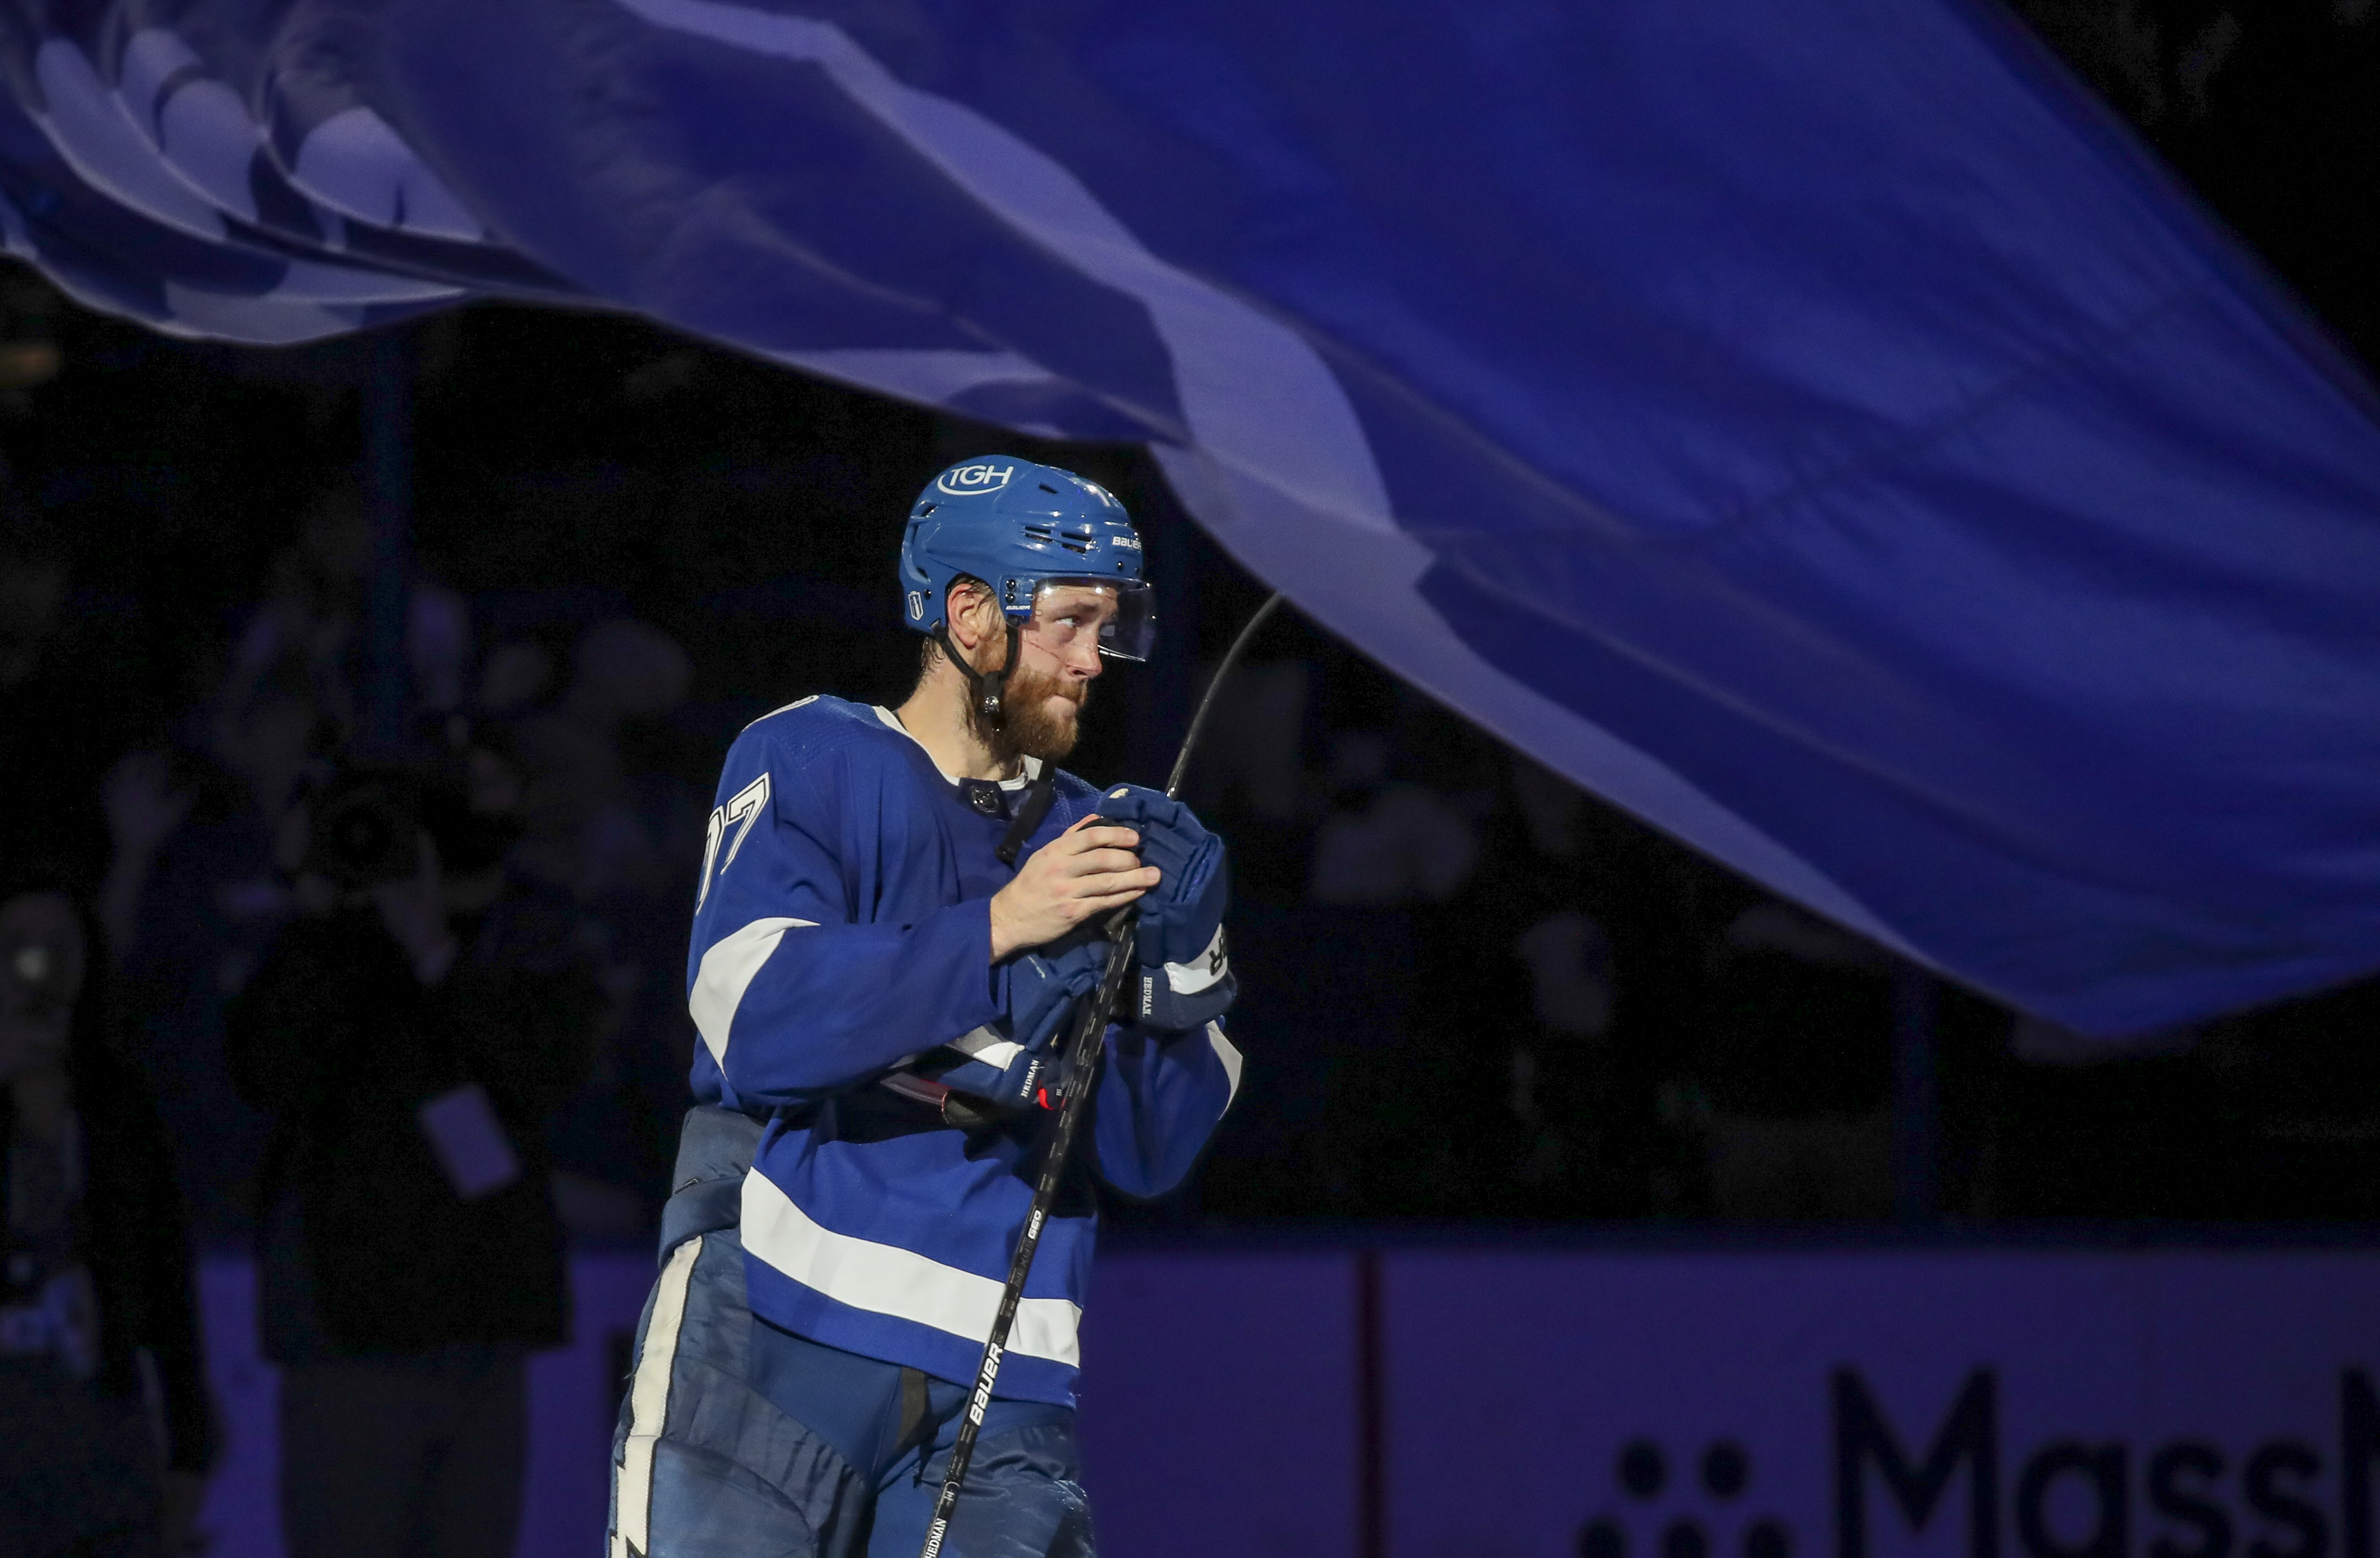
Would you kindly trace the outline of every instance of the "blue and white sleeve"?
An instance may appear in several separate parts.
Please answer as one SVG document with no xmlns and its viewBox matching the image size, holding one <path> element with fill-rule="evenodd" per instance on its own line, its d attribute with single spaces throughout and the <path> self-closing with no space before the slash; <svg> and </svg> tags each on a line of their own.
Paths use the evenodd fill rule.
<svg viewBox="0 0 2380 1558">
<path fill-rule="evenodd" d="M 1133 1028 L 1111 1028 L 1097 1098 L 1095 1134 L 1100 1176 L 1123 1195 L 1143 1199 L 1158 1197 L 1178 1186 L 1190 1173 L 1239 1089 L 1243 1058 L 1223 1033 L 1220 1021 L 1177 1035 Z"/>
<path fill-rule="evenodd" d="M 833 753 L 821 754 L 793 773 L 771 772 L 768 740 L 749 732 L 730 750 L 710 826 L 689 955 L 689 1007 L 702 1043 L 726 1081 L 731 1101 L 747 1108 L 779 1106 L 857 1082 L 1000 1016 L 1005 1004 L 1004 971 L 991 965 L 988 904 L 978 899 L 932 910 L 907 923 L 861 921 L 852 908 L 856 893 L 837 847 L 844 839 L 838 817 L 846 801 L 876 810 L 873 793 L 845 797 L 846 767 Z"/>
</svg>

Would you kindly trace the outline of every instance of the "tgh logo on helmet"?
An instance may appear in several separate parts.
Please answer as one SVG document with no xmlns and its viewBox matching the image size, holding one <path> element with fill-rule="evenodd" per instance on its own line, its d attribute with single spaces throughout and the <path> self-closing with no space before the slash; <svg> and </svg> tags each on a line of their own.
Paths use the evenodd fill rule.
<svg viewBox="0 0 2380 1558">
<path fill-rule="evenodd" d="M 1014 465 L 998 466 L 987 462 L 953 468 L 941 475 L 935 483 L 938 490 L 954 495 L 967 495 L 999 490 L 1006 485 L 1014 469 Z"/>
</svg>

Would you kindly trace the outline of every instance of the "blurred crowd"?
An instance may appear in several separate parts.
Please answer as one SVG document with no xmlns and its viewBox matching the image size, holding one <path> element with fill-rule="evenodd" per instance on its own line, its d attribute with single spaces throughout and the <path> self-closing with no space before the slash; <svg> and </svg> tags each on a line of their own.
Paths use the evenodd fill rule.
<svg viewBox="0 0 2380 1558">
<path fill-rule="evenodd" d="M 297 914 L 318 811 L 367 773 L 389 780 L 395 804 L 425 814 L 446 876 L 498 871 L 508 895 L 540 899 L 597 999 L 581 1077 L 551 1122 L 556 1199 L 566 1224 L 585 1234 L 640 1234 L 662 1189 L 689 1041 L 682 1004 L 683 913 L 707 807 L 699 781 L 652 761 L 670 743 L 645 738 L 686 699 L 693 669 L 686 651 L 661 631 L 633 620 L 564 621 L 483 644 L 467 602 L 426 575 L 413 579 L 404 643 L 413 697 L 401 749 L 365 756 L 362 648 L 367 530 L 360 492 L 334 484 L 310 505 L 211 678 L 180 711 L 131 711 L 115 704 L 109 656 L 64 617 L 66 556 L 21 513 L 0 572 L 9 739 L 12 841 L 18 858 L 43 859 L 89 888 L 118 978 L 124 1045 L 158 1096 L 201 1236 L 216 1243 L 252 1228 L 272 1122 L 236 1086 L 224 1047 L 227 1018 Z"/>
<path fill-rule="evenodd" d="M 552 622 L 483 644 L 468 603 L 426 573 L 412 579 L 401 643 L 411 691 L 396 739 L 373 738 L 365 703 L 367 517 L 358 490 L 335 481 L 317 494 L 186 707 L 150 708 L 96 613 L 71 611 L 70 547 L 21 505 L 0 526 L 0 700 L 5 700 L 7 882 L 0 885 L 0 1080 L 8 1086 L 6 1291 L 0 1299 L 0 1386 L 17 1420 L 80 1426 L 46 1441 L 59 1464 L 0 1465 L 0 1546 L 82 1552 L 94 1532 L 176 1548 L 191 1496 L 146 1534 L 115 1529 L 172 1489 L 119 1442 L 157 1438 L 194 1478 L 213 1453 L 191 1312 L 189 1244 L 255 1249 L 264 1355 L 280 1367 L 285 1529 L 296 1553 L 508 1551 L 524 1442 L 527 1354 L 566 1336 L 564 1237 L 647 1238 L 664 1184 L 690 1050 L 682 1003 L 683 916 L 707 808 L 699 783 L 670 769 L 650 732 L 686 699 L 692 663 L 668 635 L 627 618 Z M 108 1382 L 98 1337 L 139 1354 L 144 1381 Z"/>
</svg>

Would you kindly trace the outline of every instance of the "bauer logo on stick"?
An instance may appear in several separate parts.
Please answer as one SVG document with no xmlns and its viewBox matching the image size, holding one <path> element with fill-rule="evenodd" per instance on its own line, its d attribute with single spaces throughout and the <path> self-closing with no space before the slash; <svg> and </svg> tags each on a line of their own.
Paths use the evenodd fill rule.
<svg viewBox="0 0 2380 1558">
<path fill-rule="evenodd" d="M 1014 465 L 995 465 L 989 462 L 958 467 L 945 472 L 937 481 L 936 489 L 953 495 L 968 495 L 998 490 L 1006 485 L 1014 469 Z"/>
</svg>

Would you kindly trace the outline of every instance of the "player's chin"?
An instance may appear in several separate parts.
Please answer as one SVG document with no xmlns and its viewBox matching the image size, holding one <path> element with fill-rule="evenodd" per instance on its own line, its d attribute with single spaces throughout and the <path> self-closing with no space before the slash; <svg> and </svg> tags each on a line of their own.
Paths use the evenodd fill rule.
<svg viewBox="0 0 2380 1558">
<path fill-rule="evenodd" d="M 1047 762 L 1064 759 L 1075 746 L 1078 735 L 1078 707 L 1075 701 L 1062 696 L 1052 696 L 1044 700 L 1039 713 L 1029 731 L 1019 733 L 1026 737 L 1021 745 L 1026 754 Z"/>
</svg>

